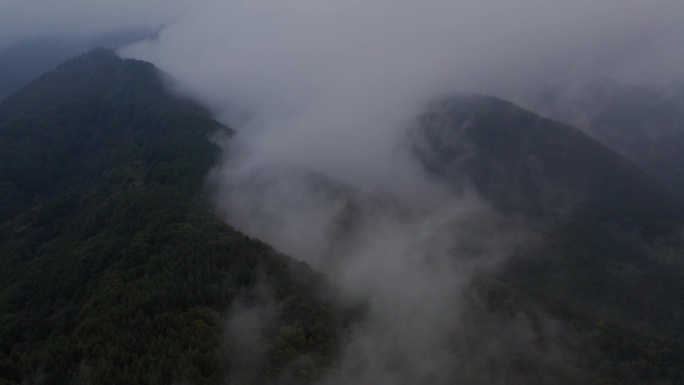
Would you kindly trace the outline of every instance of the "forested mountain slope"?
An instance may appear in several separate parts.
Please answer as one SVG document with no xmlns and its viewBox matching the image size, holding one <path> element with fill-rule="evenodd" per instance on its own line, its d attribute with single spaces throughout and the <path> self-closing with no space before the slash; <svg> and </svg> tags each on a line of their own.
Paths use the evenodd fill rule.
<svg viewBox="0 0 684 385">
<path fill-rule="evenodd" d="M 631 219 L 642 222 L 651 219 L 684 219 L 684 202 L 627 160 L 576 128 L 542 117 L 506 101 L 492 97 L 472 95 L 449 98 L 432 104 L 426 113 L 420 117 L 415 137 L 417 153 L 430 170 L 453 181 L 467 176 L 491 202 L 505 210 L 520 210 L 530 214 L 545 216 L 569 212 L 616 222 L 624 222 Z"/>
<path fill-rule="evenodd" d="M 558 85 L 539 92 L 537 96 L 528 101 L 532 108 L 547 116 L 576 126 L 637 164 L 675 193 L 682 197 L 684 189 L 684 123 L 684 85 L 675 83 L 665 86 L 653 87 L 627 85 L 607 79 L 594 79 L 573 84 Z"/>
<path fill-rule="evenodd" d="M 677 383 L 684 373 L 684 336 L 681 332 L 684 316 L 684 270 L 681 231 L 684 225 L 681 201 L 634 165 L 605 146 L 573 127 L 544 118 L 498 98 L 472 95 L 452 97 L 433 103 L 418 120 L 412 135 L 415 153 L 432 174 L 457 188 L 468 183 L 500 210 L 511 215 L 524 217 L 539 236 L 538 241 L 508 260 L 500 271 L 483 279 L 481 288 L 496 308 L 524 308 L 534 302 L 547 314 L 576 330 L 584 331 L 592 342 L 580 349 L 596 381 L 623 383 Z"/>
<path fill-rule="evenodd" d="M 218 130 L 230 136 L 230 130 L 211 119 L 205 109 L 167 93 L 162 75 L 149 63 L 120 59 L 110 51 L 99 49 L 69 61 L 25 87 L 0 105 L 0 360 L 0 384 L 45 383 L 140 384 L 258 382 L 286 376 L 303 383 L 311 381 L 334 353 L 337 325 L 332 309 L 318 293 L 324 293 L 322 280 L 306 266 L 280 254 L 267 245 L 243 235 L 213 217 L 203 189 L 204 179 L 219 151 L 209 140 Z M 227 315 L 236 305 L 247 307 L 257 304 L 269 311 L 275 321 L 264 324 L 260 360 L 248 359 L 250 350 L 227 333 Z"/>
</svg>

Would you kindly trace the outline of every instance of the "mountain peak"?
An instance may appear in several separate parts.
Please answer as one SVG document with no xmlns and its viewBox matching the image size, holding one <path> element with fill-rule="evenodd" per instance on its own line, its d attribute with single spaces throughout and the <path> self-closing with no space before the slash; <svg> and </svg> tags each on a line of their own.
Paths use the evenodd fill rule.
<svg viewBox="0 0 684 385">
<path fill-rule="evenodd" d="M 104 48 L 97 48 L 65 62 L 54 70 L 43 75 L 6 99 L 0 106 L 0 122 L 20 118 L 47 111 L 87 99 L 127 100 L 132 97 L 137 98 L 151 96 L 156 97 L 167 94 L 160 71 L 150 63 L 131 59 L 122 59 L 112 51 Z"/>
<path fill-rule="evenodd" d="M 110 51 L 98 49 L 74 59 L 37 80 L 0 105 L 0 341 L 0 384 L 29 383 L 40 372 L 40 384 L 94 383 L 221 383 L 227 370 L 220 347 L 224 336 L 221 315 L 243 292 L 246 298 L 257 298 L 257 287 L 274 287 L 273 308 L 283 309 L 267 342 L 270 366 L 262 372 L 279 373 L 304 358 L 315 367 L 321 367 L 335 340 L 332 308 L 317 299 L 319 279 L 304 264 L 296 264 L 267 246 L 240 233 L 215 218 L 203 190 L 205 177 L 218 158 L 219 148 L 208 139 L 214 132 L 227 130 L 199 106 L 166 92 L 161 74 L 149 63 L 118 58 Z M 277 333 L 281 330 L 298 330 L 313 341 L 325 341 L 293 350 Z M 278 359 L 285 348 L 293 358 Z M 147 347 L 163 347 L 149 356 Z M 51 357 L 69 357 L 58 363 Z M 86 366 L 88 374 L 82 379 L 80 374 Z M 150 357 L 155 366 L 145 364 Z"/>
<path fill-rule="evenodd" d="M 89 68 L 108 68 L 123 64 L 124 60 L 111 50 L 103 47 L 99 47 L 92 50 L 85 52 L 80 55 L 68 60 L 57 67 L 56 70 L 69 70 Z"/>
</svg>

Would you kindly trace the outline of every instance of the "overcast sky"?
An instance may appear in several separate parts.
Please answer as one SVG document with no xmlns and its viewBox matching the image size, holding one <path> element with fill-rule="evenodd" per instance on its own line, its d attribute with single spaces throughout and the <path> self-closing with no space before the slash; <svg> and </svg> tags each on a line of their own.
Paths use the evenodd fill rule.
<svg viewBox="0 0 684 385">
<path fill-rule="evenodd" d="M 0 0 L 0 48 L 18 40 L 40 36 L 86 36 L 137 28 L 152 28 L 169 23 L 182 25 L 167 34 L 177 37 L 182 31 L 184 39 L 173 44 L 191 44 L 184 49 L 197 53 L 216 50 L 225 44 L 230 49 L 238 44 L 269 43 L 269 47 L 257 46 L 263 56 L 274 53 L 276 43 L 284 51 L 297 47 L 290 56 L 322 59 L 323 54 L 335 61 L 340 58 L 332 56 L 377 49 L 381 46 L 404 59 L 414 54 L 439 52 L 447 57 L 461 52 L 470 55 L 470 64 L 492 60 L 555 60 L 554 56 L 592 52 L 593 58 L 583 57 L 583 65 L 620 65 L 645 66 L 649 59 L 642 56 L 658 56 L 660 62 L 681 53 L 684 30 L 684 2 L 677 0 L 638 1 L 634 0 L 561 1 L 553 0 L 484 1 L 462 0 L 346 0 L 283 0 L 239 0 L 141 0 L 137 1 L 71 0 L 48 2 L 41 0 Z M 288 57 L 287 52 L 278 52 L 280 60 Z M 525 48 L 523 58 L 517 57 L 516 52 Z M 236 53 L 246 53 L 244 47 Z"/>
<path fill-rule="evenodd" d="M 112 1 L 106 0 L 65 0 L 55 1 L 33 0 L 0 0 L 0 49 L 20 40 L 43 37 L 69 38 L 67 37 L 86 38 L 98 35 L 134 29 L 134 30 L 155 28 L 177 19 L 186 13 L 191 2 L 186 0 L 143 0 L 139 1 L 127 0 Z"/>
</svg>

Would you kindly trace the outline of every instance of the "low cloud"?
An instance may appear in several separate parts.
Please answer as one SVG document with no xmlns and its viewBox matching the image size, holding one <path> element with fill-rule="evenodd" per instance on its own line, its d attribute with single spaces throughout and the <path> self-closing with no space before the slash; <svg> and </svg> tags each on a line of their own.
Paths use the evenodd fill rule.
<svg viewBox="0 0 684 385">
<path fill-rule="evenodd" d="M 505 326 L 492 315 L 481 311 L 482 322 L 469 322 L 471 281 L 480 272 L 493 272 L 522 245 L 534 238 L 523 222 L 501 216 L 466 183 L 454 190 L 426 174 L 407 144 L 408 133 L 429 100 L 457 92 L 480 92 L 521 99 L 517 92 L 558 80 L 606 76 L 634 82 L 668 81 L 682 76 L 682 70 L 673 64 L 682 54 L 684 5 L 677 2 L 604 1 L 554 2 L 531 0 L 513 3 L 501 1 L 349 1 L 259 0 L 247 2 L 204 2 L 152 39 L 121 50 L 123 55 L 152 61 L 180 81 L 177 90 L 202 100 L 240 134 L 229 142 L 220 140 L 226 155 L 211 177 L 218 209 L 228 222 L 323 271 L 344 301 L 365 304 L 365 316 L 352 324 L 339 361 L 323 379 L 322 384 L 421 383 L 450 383 L 458 379 L 474 383 L 548 381 L 572 370 L 566 349 L 539 340 L 561 341 L 566 332 L 530 326 L 523 315 L 519 325 Z M 514 368 L 536 362 L 541 371 Z"/>
</svg>

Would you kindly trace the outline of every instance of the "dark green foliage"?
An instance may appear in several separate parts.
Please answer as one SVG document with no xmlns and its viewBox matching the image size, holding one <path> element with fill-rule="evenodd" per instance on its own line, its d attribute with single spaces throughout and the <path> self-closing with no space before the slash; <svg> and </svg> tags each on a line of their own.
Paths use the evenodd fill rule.
<svg viewBox="0 0 684 385">
<path fill-rule="evenodd" d="M 0 383 L 113 384 L 225 383 L 232 358 L 224 342 L 225 314 L 236 298 L 248 298 L 262 285 L 271 289 L 278 310 L 266 353 L 274 358 L 254 381 L 278 377 L 298 356 L 306 354 L 319 372 L 334 353 L 336 322 L 329 306 L 312 294 L 320 291 L 321 281 L 309 268 L 276 253 L 273 249 L 236 231 L 213 217 L 203 194 L 203 180 L 219 153 L 208 138 L 218 130 L 231 133 L 195 104 L 174 97 L 165 90 L 159 72 L 149 63 L 120 59 L 108 51 L 96 50 L 61 66 L 13 96 L 0 106 L 0 285 Z M 287 330 L 295 330 L 307 340 L 306 345 L 288 335 Z"/>
</svg>

